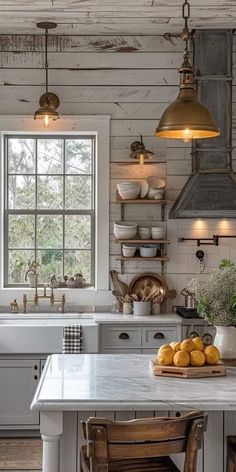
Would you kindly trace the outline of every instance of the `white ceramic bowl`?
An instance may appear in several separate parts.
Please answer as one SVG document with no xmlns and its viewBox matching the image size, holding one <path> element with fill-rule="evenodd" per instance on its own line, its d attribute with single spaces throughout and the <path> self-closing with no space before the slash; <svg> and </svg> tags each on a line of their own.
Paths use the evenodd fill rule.
<svg viewBox="0 0 236 472">
<path fill-rule="evenodd" d="M 149 188 L 147 195 L 147 198 L 150 199 L 162 199 L 163 197 L 163 192 L 158 189 Z"/>
<path fill-rule="evenodd" d="M 164 180 L 160 178 L 157 176 L 151 176 L 147 177 L 148 186 L 156 189 L 160 189 L 165 188 L 166 185 Z"/>
<path fill-rule="evenodd" d="M 138 231 L 140 239 L 151 239 L 151 228 L 149 227 L 145 227 L 139 226 L 138 229 Z"/>
<path fill-rule="evenodd" d="M 140 246 L 140 253 L 141 257 L 155 257 L 157 253 L 157 248 L 154 246 Z"/>
<path fill-rule="evenodd" d="M 160 227 L 152 227 L 151 229 L 151 233 L 152 239 L 163 239 L 164 237 L 164 229 Z"/>
<path fill-rule="evenodd" d="M 115 223 L 114 224 L 114 234 L 117 239 L 131 239 L 135 237 L 137 233 L 137 225 L 129 225 L 128 223 L 124 223 L 124 225 L 123 226 L 120 222 L 119 225 Z"/>
<path fill-rule="evenodd" d="M 123 246 L 122 248 L 123 256 L 126 257 L 134 257 L 136 251 L 136 247 L 128 247 Z"/>
<path fill-rule="evenodd" d="M 135 223 L 129 222 L 118 221 L 114 222 L 114 227 L 124 229 L 130 228 L 134 228 L 137 229 L 137 224 Z"/>
<path fill-rule="evenodd" d="M 119 193 L 122 199 L 124 200 L 133 199 L 137 199 L 140 193 L 140 187 L 133 187 L 135 188 L 130 188 L 126 190 L 119 190 Z"/>
<path fill-rule="evenodd" d="M 141 187 L 140 192 L 140 196 L 141 198 L 145 198 L 147 194 L 149 189 L 149 185 L 147 181 L 148 180 L 144 180 L 143 182 L 142 180 L 140 187 Z"/>
</svg>

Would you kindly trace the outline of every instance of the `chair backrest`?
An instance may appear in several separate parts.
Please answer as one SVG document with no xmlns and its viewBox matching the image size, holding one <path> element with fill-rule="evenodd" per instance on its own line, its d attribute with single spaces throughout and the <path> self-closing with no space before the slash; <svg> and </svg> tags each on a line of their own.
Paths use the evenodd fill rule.
<svg viewBox="0 0 236 472">
<path fill-rule="evenodd" d="M 207 417 L 201 412 L 192 412 L 178 418 L 174 417 L 147 418 L 128 421 L 113 421 L 103 418 L 89 418 L 86 422 L 82 422 L 84 436 L 87 441 L 87 455 L 90 460 L 90 468 L 91 472 L 107 472 L 109 461 L 136 458 L 166 456 L 172 454 L 185 452 L 185 463 L 184 472 L 196 472 L 197 452 L 201 445 L 203 433 L 206 429 L 207 421 Z"/>
</svg>

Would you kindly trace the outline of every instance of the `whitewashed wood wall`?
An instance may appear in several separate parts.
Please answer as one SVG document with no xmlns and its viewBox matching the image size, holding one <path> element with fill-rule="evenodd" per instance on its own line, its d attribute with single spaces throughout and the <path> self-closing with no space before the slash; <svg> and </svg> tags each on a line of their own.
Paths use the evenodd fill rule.
<svg viewBox="0 0 236 472">
<path fill-rule="evenodd" d="M 120 269 L 120 263 L 114 259 L 120 253 L 120 246 L 113 242 L 112 228 L 114 220 L 120 220 L 120 205 L 115 202 L 116 183 L 130 178 L 143 178 L 152 174 L 157 174 L 167 179 L 167 198 L 173 202 L 186 181 L 191 169 L 190 148 L 187 144 L 157 139 L 153 135 L 163 110 L 177 96 L 179 79 L 177 69 L 181 65 L 183 46 L 182 41 L 175 37 L 153 36 L 72 36 L 52 36 L 49 41 L 50 89 L 59 95 L 61 102 L 59 111 L 62 119 L 65 114 L 110 114 L 112 118 L 111 123 L 110 176 L 110 268 Z M 0 114 L 33 114 L 38 105 L 38 99 L 44 90 L 43 51 L 43 38 L 37 35 L 0 35 Z M 236 221 L 171 220 L 164 224 L 167 228 L 167 236 L 171 243 L 168 249 L 170 261 L 167 265 L 167 278 L 171 288 L 181 290 L 192 276 L 199 273 L 199 265 L 195 256 L 196 244 L 178 243 L 178 236 L 205 237 L 215 234 L 236 234 Z M 236 240 L 222 240 L 219 247 L 211 246 L 202 247 L 206 254 L 205 278 L 222 257 L 229 257 L 236 261 Z M 160 210 L 153 205 L 126 207 L 126 220 L 156 225 L 160 223 Z M 156 153 L 157 157 L 154 163 L 142 166 L 134 165 L 129 158 L 129 148 L 131 143 L 138 138 L 142 133 L 146 147 Z M 146 270 L 160 272 L 161 268 L 159 264 L 152 262 L 126 262 L 123 279 L 128 282 L 135 274 Z M 233 108 L 234 142 L 235 144 L 236 89 L 234 80 L 233 99 Z M 235 51 L 233 57 L 236 65 Z M 178 303 L 182 302 L 180 294 Z"/>
</svg>

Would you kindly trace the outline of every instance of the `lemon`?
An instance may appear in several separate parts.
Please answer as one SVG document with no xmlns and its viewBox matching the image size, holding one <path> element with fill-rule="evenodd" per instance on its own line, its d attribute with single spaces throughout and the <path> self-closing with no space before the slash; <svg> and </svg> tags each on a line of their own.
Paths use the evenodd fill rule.
<svg viewBox="0 0 236 472">
<path fill-rule="evenodd" d="M 168 365 L 172 365 L 173 361 L 174 352 L 171 348 L 171 350 L 167 349 L 162 349 L 157 355 L 157 361 L 159 365 L 168 366 Z"/>
<path fill-rule="evenodd" d="M 169 345 L 171 344 L 164 344 L 160 346 L 158 352 L 159 352 L 163 349 L 169 349 L 169 350 L 173 348 Z"/>
<path fill-rule="evenodd" d="M 218 350 L 215 346 L 211 345 L 210 345 L 206 347 L 204 351 L 206 360 L 207 365 L 208 364 L 212 364 L 212 365 L 216 364 L 219 360 L 220 358 L 220 354 Z"/>
<path fill-rule="evenodd" d="M 179 351 L 180 349 L 181 342 L 171 342 L 170 345 L 175 352 Z"/>
<path fill-rule="evenodd" d="M 180 349 L 186 351 L 186 352 L 190 352 L 195 349 L 195 344 L 193 343 L 192 339 L 188 338 L 190 339 L 186 339 L 181 342 Z"/>
<path fill-rule="evenodd" d="M 196 349 L 190 352 L 190 362 L 192 366 L 203 366 L 205 363 L 205 356 L 203 352 L 200 350 Z"/>
<path fill-rule="evenodd" d="M 188 352 L 184 350 L 180 350 L 174 354 L 173 361 L 175 366 L 180 367 L 185 367 L 189 365 L 190 363 L 190 356 Z"/>
<path fill-rule="evenodd" d="M 193 342 L 195 346 L 195 349 L 202 351 L 204 351 L 204 345 L 202 340 L 201 337 L 196 337 L 192 339 Z"/>
</svg>

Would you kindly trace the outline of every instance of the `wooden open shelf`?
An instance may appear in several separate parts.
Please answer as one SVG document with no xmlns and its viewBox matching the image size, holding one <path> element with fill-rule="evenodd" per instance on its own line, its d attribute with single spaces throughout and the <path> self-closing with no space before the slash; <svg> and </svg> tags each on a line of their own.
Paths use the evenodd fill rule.
<svg viewBox="0 0 236 472">
<path fill-rule="evenodd" d="M 139 256 L 129 257 L 120 256 L 115 258 L 117 259 L 115 260 L 126 261 L 157 261 L 166 262 L 170 259 L 166 256 L 156 257 L 143 257 Z"/>
<path fill-rule="evenodd" d="M 164 199 L 159 200 L 157 199 L 137 198 L 139 199 L 122 199 L 120 195 L 117 190 L 116 195 L 116 201 L 117 203 L 130 204 L 155 204 L 164 205 L 168 203 L 168 200 Z"/>
<path fill-rule="evenodd" d="M 127 243 L 144 244 L 167 244 L 171 243 L 167 240 L 145 239 L 115 239 L 115 242 L 118 243 L 122 244 L 123 243 Z"/>
</svg>

